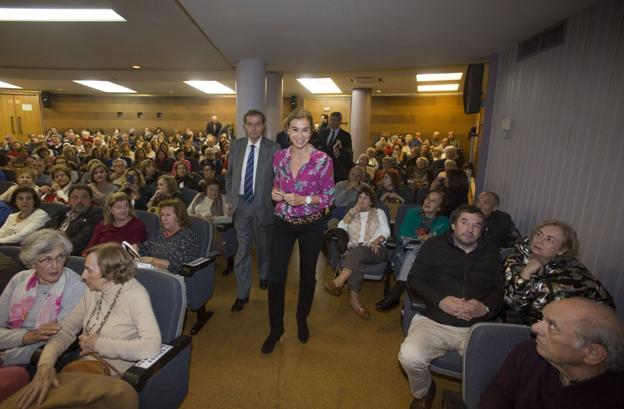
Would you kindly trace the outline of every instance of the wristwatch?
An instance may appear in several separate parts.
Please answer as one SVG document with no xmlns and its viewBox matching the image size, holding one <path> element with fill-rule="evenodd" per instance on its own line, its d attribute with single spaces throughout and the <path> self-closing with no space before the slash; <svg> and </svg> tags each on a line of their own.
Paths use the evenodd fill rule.
<svg viewBox="0 0 624 409">
<path fill-rule="evenodd" d="M 312 204 L 312 196 L 306 196 L 305 203 L 308 205 Z"/>
</svg>

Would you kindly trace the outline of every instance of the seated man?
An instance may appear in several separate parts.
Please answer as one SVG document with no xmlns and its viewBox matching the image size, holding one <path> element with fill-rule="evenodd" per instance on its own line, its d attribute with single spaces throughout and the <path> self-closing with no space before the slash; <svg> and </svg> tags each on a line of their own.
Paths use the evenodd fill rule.
<svg viewBox="0 0 624 409">
<path fill-rule="evenodd" d="M 69 208 L 58 210 L 46 224 L 44 228 L 49 228 L 58 229 L 66 233 L 73 245 L 73 250 L 72 255 L 80 255 L 90 240 L 96 226 L 102 219 L 102 212 L 101 208 L 92 207 L 93 194 L 90 188 L 85 185 L 73 185 L 69 191 Z"/>
<path fill-rule="evenodd" d="M 531 327 L 537 339 L 527 340 L 516 347 L 509 355 L 481 397 L 480 409 L 585 408 L 624 408 L 624 323 L 618 318 L 613 310 L 604 305 L 585 298 L 569 298 L 551 302 L 544 310 L 543 319 Z"/>
<path fill-rule="evenodd" d="M 484 233 L 484 237 L 496 244 L 500 248 L 506 248 L 513 247 L 514 243 L 521 236 L 514 224 L 510 215 L 497 209 L 500 201 L 498 195 L 493 192 L 481 192 L 477 198 L 475 204 L 481 211 L 484 215 L 486 219 L 486 224 Z"/>
<path fill-rule="evenodd" d="M 503 289 L 502 276 L 499 270 L 499 252 L 495 245 L 481 237 L 485 217 L 475 206 L 461 205 L 451 216 L 451 229 L 441 235 L 433 237 L 423 243 L 417 256 L 408 279 L 408 285 L 422 297 L 426 305 L 423 315 L 414 316 L 407 335 L 400 348 L 399 360 L 408 377 L 411 391 L 414 398 L 410 408 L 430 408 L 435 394 L 435 384 L 432 380 L 429 368 L 430 362 L 450 350 L 455 350 L 462 354 L 470 326 L 476 322 L 493 320 L 497 317 L 503 305 Z"/>
</svg>

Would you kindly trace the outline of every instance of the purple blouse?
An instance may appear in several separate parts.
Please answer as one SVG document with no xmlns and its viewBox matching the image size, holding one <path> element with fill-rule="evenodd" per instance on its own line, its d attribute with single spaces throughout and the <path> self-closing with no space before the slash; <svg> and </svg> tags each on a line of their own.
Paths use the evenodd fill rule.
<svg viewBox="0 0 624 409">
<path fill-rule="evenodd" d="M 301 167 L 295 180 L 290 169 L 291 147 L 278 151 L 273 155 L 274 186 L 287 193 L 294 193 L 305 196 L 317 196 L 320 200 L 319 204 L 292 206 L 284 201 L 276 202 L 274 213 L 281 218 L 288 217 L 302 217 L 320 212 L 332 205 L 335 189 L 333 177 L 333 164 L 331 158 L 322 151 L 312 148 L 309 161 Z"/>
</svg>

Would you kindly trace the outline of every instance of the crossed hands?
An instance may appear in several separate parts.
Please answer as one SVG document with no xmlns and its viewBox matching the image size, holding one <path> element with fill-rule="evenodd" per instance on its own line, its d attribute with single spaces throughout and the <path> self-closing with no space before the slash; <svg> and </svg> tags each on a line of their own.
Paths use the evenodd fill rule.
<svg viewBox="0 0 624 409">
<path fill-rule="evenodd" d="M 487 315 L 488 311 L 485 305 L 476 299 L 464 300 L 466 299 L 448 296 L 439 301 L 439 308 L 443 310 L 446 313 L 456 318 L 468 321 L 480 317 Z"/>
</svg>

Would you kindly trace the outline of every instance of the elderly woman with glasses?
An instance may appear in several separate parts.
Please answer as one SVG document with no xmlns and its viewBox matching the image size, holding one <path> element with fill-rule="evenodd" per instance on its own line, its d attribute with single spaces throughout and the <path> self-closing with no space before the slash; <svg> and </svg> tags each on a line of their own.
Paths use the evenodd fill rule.
<svg viewBox="0 0 624 409">
<path fill-rule="evenodd" d="M 31 234 L 22 244 L 20 259 L 28 269 L 20 272 L 12 278 L 0 297 L 0 366 L 25 365 L 29 363 L 32 353 L 53 335 L 57 333 L 61 327 L 58 322 L 65 318 L 78 303 L 84 291 L 85 287 L 77 273 L 65 266 L 65 262 L 73 247 L 66 235 L 58 230 L 44 229 Z"/>
</svg>

